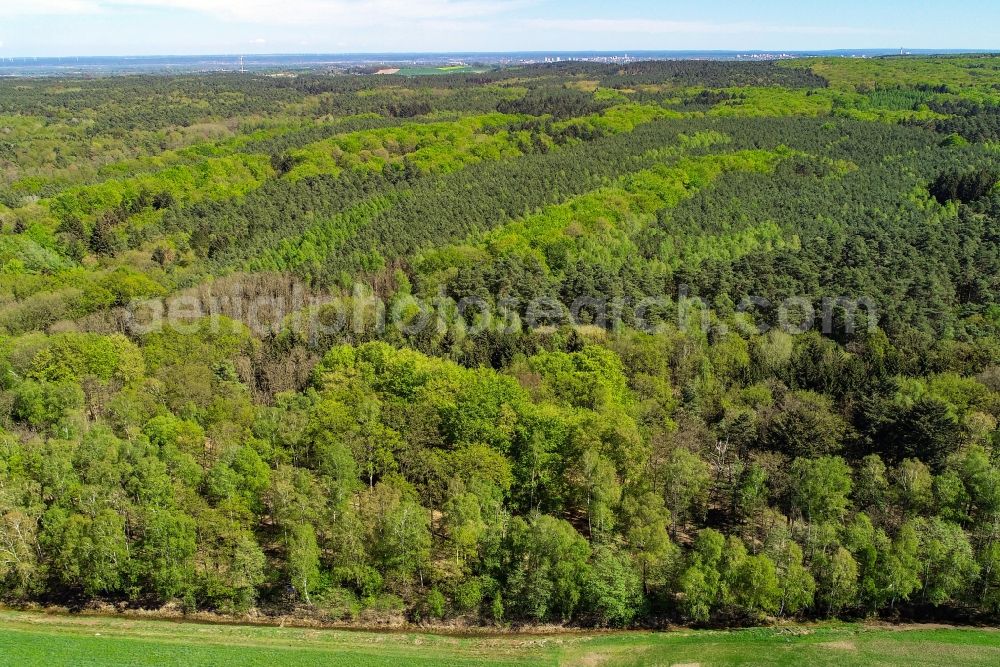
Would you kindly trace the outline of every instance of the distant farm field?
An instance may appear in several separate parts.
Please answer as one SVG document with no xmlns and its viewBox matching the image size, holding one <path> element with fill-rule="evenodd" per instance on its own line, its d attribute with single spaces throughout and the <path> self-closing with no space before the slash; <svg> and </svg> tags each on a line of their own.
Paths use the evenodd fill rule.
<svg viewBox="0 0 1000 667">
<path fill-rule="evenodd" d="M 0 664 L 25 666 L 40 665 L 213 665 L 238 664 L 244 667 L 294 665 L 433 665 L 785 665 L 835 666 L 862 665 L 1000 665 L 1000 632 L 989 630 L 909 626 L 894 628 L 848 625 L 721 631 L 634 632 L 595 634 L 480 636 L 461 637 L 401 632 L 381 633 L 291 628 L 209 625 L 99 617 L 60 616 L 0 611 Z"/>
<path fill-rule="evenodd" d="M 480 73 L 486 71 L 486 68 L 477 68 L 472 66 L 458 65 L 453 66 L 405 67 L 401 68 L 397 74 L 407 76 L 414 76 L 437 75 L 449 74 L 472 73 Z"/>
</svg>

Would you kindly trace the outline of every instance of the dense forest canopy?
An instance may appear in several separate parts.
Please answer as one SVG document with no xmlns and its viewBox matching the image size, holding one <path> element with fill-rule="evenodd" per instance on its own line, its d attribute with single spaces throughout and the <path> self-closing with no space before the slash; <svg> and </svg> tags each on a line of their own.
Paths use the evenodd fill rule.
<svg viewBox="0 0 1000 667">
<path fill-rule="evenodd" d="M 324 620 L 461 620 L 474 624 L 563 623 L 606 626 L 757 622 L 776 617 L 999 618 L 1000 602 L 1000 57 L 821 59 L 775 63 L 657 62 L 611 65 L 563 63 L 438 76 L 258 75 L 154 76 L 0 80 L 0 602 L 144 607 L 302 615 Z"/>
</svg>

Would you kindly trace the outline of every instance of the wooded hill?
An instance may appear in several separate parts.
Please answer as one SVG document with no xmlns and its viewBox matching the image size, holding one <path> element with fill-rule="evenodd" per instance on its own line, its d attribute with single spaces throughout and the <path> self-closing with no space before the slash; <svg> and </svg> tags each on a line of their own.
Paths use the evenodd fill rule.
<svg viewBox="0 0 1000 667">
<path fill-rule="evenodd" d="M 0 601 L 7 603 L 182 605 L 186 610 L 292 612 L 326 620 L 459 619 L 478 624 L 539 623 L 627 626 L 675 622 L 737 624 L 777 617 L 997 618 L 1000 611 L 1000 152 L 1000 57 L 829 59 L 775 63 L 669 62 L 613 66 L 567 63 L 430 77 L 216 75 L 0 80 Z M 352 327 L 314 331 L 299 325 L 371 295 L 411 322 L 420 316 L 419 300 L 442 300 L 441 326 L 381 328 L 374 315 Z M 144 332 L 128 324 L 135 301 L 177 297 L 217 306 L 221 316 Z M 620 305 L 612 319 L 590 309 L 576 322 L 558 308 L 530 327 L 532 299 L 569 304 L 582 297 Z M 242 305 L 263 299 L 290 305 L 271 329 L 255 328 Z M 841 298 L 869 304 L 853 328 L 838 310 L 823 327 L 824 304 Z M 788 299 L 817 316 L 791 332 L 774 326 Z M 508 312 L 491 327 L 454 307 L 465 298 Z M 701 301 L 686 323 L 676 313 L 693 297 Z"/>
</svg>

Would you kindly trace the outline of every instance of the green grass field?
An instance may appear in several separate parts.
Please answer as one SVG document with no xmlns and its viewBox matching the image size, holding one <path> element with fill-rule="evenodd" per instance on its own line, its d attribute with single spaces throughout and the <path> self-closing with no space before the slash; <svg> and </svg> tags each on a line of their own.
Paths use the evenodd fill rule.
<svg viewBox="0 0 1000 667">
<path fill-rule="evenodd" d="M 526 635 L 459 637 L 398 632 L 382 633 L 266 627 L 212 625 L 99 617 L 61 616 L 4 611 L 0 613 L 0 665 L 55 667 L 61 665 L 227 665 L 279 667 L 284 665 L 365 666 L 388 665 L 591 665 L 614 666 L 663 665 L 807 665 L 811 667 L 863 665 L 1000 665 L 1000 632 L 992 630 L 919 627 L 892 628 L 851 625 L 722 631 L 631 632 L 598 634 Z"/>
<path fill-rule="evenodd" d="M 411 67 L 402 67 L 397 75 L 406 76 L 426 76 L 465 73 L 481 73 L 487 71 L 485 68 L 461 65 L 448 66 L 432 67 L 434 66 L 422 67 L 415 66 Z"/>
</svg>

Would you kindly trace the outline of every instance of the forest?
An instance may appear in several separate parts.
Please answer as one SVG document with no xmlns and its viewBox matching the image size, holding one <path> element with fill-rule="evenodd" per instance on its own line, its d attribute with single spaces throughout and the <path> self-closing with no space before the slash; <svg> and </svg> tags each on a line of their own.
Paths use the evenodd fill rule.
<svg viewBox="0 0 1000 667">
<path fill-rule="evenodd" d="M 333 74 L 140 76 L 0 79 L 0 604 L 291 616 L 318 622 L 631 627 L 756 625 L 782 618 L 1000 621 L 1000 56 L 943 56 L 741 62 L 556 63 L 431 76 Z M 139 312 L 171 315 L 146 327 Z"/>
</svg>

